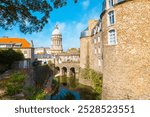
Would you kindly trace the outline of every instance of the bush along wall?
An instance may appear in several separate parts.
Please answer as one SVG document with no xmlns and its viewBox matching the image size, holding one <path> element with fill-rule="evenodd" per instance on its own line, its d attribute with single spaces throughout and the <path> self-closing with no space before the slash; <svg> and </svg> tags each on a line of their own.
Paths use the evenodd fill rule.
<svg viewBox="0 0 150 117">
<path fill-rule="evenodd" d="M 94 86 L 95 91 L 100 94 L 102 93 L 102 81 L 103 75 L 100 73 L 98 73 L 93 70 L 89 68 L 84 68 L 86 69 L 82 69 L 81 72 L 81 78 L 83 79 L 87 79 L 91 80 Z"/>
</svg>

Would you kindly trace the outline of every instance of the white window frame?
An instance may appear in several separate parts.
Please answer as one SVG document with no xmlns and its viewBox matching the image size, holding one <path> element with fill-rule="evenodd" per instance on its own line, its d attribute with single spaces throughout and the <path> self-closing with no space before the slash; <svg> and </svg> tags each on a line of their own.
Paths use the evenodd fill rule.
<svg viewBox="0 0 150 117">
<path fill-rule="evenodd" d="M 94 29 L 94 36 L 96 33 L 96 29 Z"/>
<path fill-rule="evenodd" d="M 102 66 L 102 62 L 101 59 L 98 59 L 98 66 Z"/>
<path fill-rule="evenodd" d="M 117 33 L 115 29 L 110 29 L 108 32 L 108 45 L 117 45 Z M 114 37 L 115 35 L 115 40 L 114 38 L 115 42 L 114 44 L 113 41 L 110 41 L 113 39 L 110 39 L 110 31 L 114 31 L 115 32 Z"/>
<path fill-rule="evenodd" d="M 94 39 L 94 43 L 96 44 L 97 43 L 97 39 L 95 37 Z"/>
<path fill-rule="evenodd" d="M 100 55 L 101 51 L 101 46 L 99 46 L 98 48 L 98 52 Z"/>
<path fill-rule="evenodd" d="M 108 7 L 110 8 L 114 6 L 114 0 L 108 0 Z M 110 4 L 111 3 L 113 4 Z"/>
<path fill-rule="evenodd" d="M 108 26 L 114 25 L 116 21 L 115 20 L 115 14 L 114 10 L 110 11 L 108 13 L 107 20 L 108 18 L 107 22 L 108 20 Z M 113 15 L 110 14 L 112 11 Z M 111 23 L 112 21 L 113 18 L 113 23 Z M 110 19 L 110 17 L 111 17 L 111 18 Z"/>
<path fill-rule="evenodd" d="M 98 41 L 99 43 L 101 39 L 99 35 L 98 37 Z"/>
</svg>

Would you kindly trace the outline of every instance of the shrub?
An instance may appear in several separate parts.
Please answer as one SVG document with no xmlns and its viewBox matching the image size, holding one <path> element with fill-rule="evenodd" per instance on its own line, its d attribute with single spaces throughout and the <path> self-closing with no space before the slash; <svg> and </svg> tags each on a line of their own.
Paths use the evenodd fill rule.
<svg viewBox="0 0 150 117">
<path fill-rule="evenodd" d="M 43 90 L 39 90 L 41 91 L 37 92 L 36 96 L 36 100 L 41 100 L 45 99 L 46 95 L 46 94 Z"/>
<path fill-rule="evenodd" d="M 82 70 L 81 71 L 81 77 L 84 79 L 88 79 L 92 80 L 92 82 L 94 86 L 94 88 L 97 93 L 101 93 L 102 91 L 102 74 L 100 73 L 98 73 L 91 69 L 87 68 L 86 68 Z"/>
<path fill-rule="evenodd" d="M 20 52 L 22 51 L 14 51 L 13 49 L 10 49 L 6 50 L 0 50 L 0 64 L 5 65 L 7 65 L 9 68 L 11 66 L 13 62 L 17 61 L 22 60 L 24 59 L 24 55 Z"/>
<path fill-rule="evenodd" d="M 11 96 L 19 93 L 22 91 L 25 78 L 25 75 L 20 72 L 15 72 L 17 73 L 13 73 L 10 78 L 7 82 L 6 84 L 6 88 L 7 94 Z"/>
</svg>

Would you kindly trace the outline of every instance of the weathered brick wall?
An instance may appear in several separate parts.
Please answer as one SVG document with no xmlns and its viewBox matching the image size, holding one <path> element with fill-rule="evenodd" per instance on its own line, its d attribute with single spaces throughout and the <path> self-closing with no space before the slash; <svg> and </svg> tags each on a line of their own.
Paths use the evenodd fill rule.
<svg viewBox="0 0 150 117">
<path fill-rule="evenodd" d="M 148 0 L 127 0 L 129 1 L 117 5 L 113 7 L 115 8 L 110 9 L 105 12 L 102 17 L 102 33 L 103 43 L 104 61 L 103 84 L 103 93 L 102 95 L 103 99 L 150 99 L 150 1 Z M 115 29 L 117 33 L 117 45 L 108 45 L 108 31 L 111 29 Z M 116 21 L 114 25 L 108 27 L 107 24 L 107 13 L 111 10 L 112 10 L 114 9 L 115 13 L 115 17 Z"/>
</svg>

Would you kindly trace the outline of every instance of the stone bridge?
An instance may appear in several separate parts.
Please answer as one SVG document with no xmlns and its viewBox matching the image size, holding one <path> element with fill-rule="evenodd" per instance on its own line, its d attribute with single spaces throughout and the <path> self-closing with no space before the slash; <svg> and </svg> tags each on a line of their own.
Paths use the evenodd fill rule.
<svg viewBox="0 0 150 117">
<path fill-rule="evenodd" d="M 66 75 L 67 77 L 76 76 L 74 77 L 78 78 L 79 72 L 80 63 L 78 62 L 62 62 L 64 63 L 59 63 L 55 64 L 55 69 L 57 70 L 57 74 L 58 72 L 60 77 L 61 76 Z"/>
</svg>

